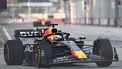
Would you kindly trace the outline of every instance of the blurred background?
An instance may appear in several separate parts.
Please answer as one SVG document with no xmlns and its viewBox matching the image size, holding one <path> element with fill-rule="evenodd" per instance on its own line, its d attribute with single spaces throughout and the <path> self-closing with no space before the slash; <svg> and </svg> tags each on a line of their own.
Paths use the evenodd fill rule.
<svg viewBox="0 0 122 69">
<path fill-rule="evenodd" d="M 1 23 L 29 23 L 34 21 L 38 19 L 42 19 L 53 18 L 58 20 L 58 22 L 61 22 L 71 24 L 77 24 L 90 25 L 107 26 L 122 27 L 122 0 L 1 0 L 1 2 L 0 3 L 4 5 L 6 3 L 2 3 L 6 1 L 7 5 L 7 9 L 6 7 L 3 11 L 2 9 L 0 15 Z"/>
</svg>

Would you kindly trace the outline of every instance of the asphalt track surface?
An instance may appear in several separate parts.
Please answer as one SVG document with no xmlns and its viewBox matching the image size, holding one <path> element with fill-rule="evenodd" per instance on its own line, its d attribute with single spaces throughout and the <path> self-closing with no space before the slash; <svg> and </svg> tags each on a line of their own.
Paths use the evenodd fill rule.
<svg viewBox="0 0 122 69">
<path fill-rule="evenodd" d="M 78 38 L 80 36 L 85 36 L 87 37 L 86 42 L 86 44 L 88 44 L 92 45 L 94 40 L 98 37 L 102 37 L 109 38 L 111 40 L 112 46 L 117 48 L 117 50 L 120 60 L 119 62 L 113 62 L 113 64 L 109 67 L 97 67 L 95 63 L 81 63 L 69 64 L 53 65 L 49 68 L 39 68 L 42 69 L 122 69 L 122 28 L 116 28 L 104 27 L 88 26 L 82 26 L 66 25 L 62 24 L 58 26 L 57 27 L 57 28 L 67 32 L 71 33 L 71 36 Z M 5 64 L 3 56 L 3 42 L 4 44 L 6 40 L 10 39 L 14 39 L 13 34 L 14 36 L 14 32 L 12 32 L 16 29 L 30 28 L 34 27 L 30 24 L 13 24 L 9 25 L 4 25 L 0 26 L 0 69 L 39 69 L 33 66 L 16 65 L 8 66 Z M 23 40 L 25 43 L 29 42 L 33 42 L 32 41 L 27 39 L 23 39 Z"/>
</svg>

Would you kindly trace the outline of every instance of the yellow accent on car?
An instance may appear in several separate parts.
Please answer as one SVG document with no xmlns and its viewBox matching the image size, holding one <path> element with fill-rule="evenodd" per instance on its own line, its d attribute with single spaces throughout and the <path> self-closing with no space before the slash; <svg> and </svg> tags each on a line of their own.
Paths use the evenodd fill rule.
<svg viewBox="0 0 122 69">
<path fill-rule="evenodd" d="M 79 51 L 75 51 L 74 56 L 75 56 L 79 59 L 86 58 L 88 57 L 83 53 L 85 52 Z"/>
</svg>

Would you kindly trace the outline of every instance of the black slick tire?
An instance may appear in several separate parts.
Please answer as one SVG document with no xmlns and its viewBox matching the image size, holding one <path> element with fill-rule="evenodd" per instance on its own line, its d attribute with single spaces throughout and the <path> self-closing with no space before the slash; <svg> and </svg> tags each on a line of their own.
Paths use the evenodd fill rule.
<svg viewBox="0 0 122 69">
<path fill-rule="evenodd" d="M 24 53 L 24 49 L 21 41 L 19 40 L 9 40 L 5 43 L 4 48 L 4 58 L 7 65 L 21 65 L 23 63 Z"/>
<path fill-rule="evenodd" d="M 49 62 L 48 62 L 51 58 L 52 60 L 52 47 L 50 43 L 46 40 L 45 39 L 43 40 L 38 42 L 38 48 L 35 54 L 36 54 L 35 57 L 36 55 L 35 62 L 36 60 L 35 64 L 36 62 L 36 67 L 38 68 L 42 67 L 40 68 L 46 68 L 50 66 Z"/>
<path fill-rule="evenodd" d="M 107 39 L 96 39 L 98 40 L 94 41 L 93 52 L 93 54 L 95 54 L 105 58 L 105 60 L 112 60 L 110 61 L 99 61 L 95 62 L 97 66 L 102 67 L 106 67 L 111 65 L 112 64 L 113 56 L 113 51 L 110 41 Z"/>
</svg>

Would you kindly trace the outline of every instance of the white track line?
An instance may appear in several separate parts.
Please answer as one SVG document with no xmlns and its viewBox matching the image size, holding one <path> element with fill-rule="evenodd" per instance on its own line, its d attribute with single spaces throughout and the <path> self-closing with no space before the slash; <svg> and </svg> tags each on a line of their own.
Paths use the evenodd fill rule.
<svg viewBox="0 0 122 69">
<path fill-rule="evenodd" d="M 6 36 L 8 40 L 12 40 L 11 36 L 10 35 L 4 26 L 3 28 L 2 26 L 3 31 L 4 31 Z"/>
</svg>

